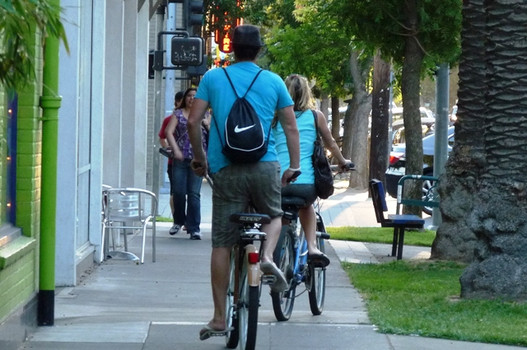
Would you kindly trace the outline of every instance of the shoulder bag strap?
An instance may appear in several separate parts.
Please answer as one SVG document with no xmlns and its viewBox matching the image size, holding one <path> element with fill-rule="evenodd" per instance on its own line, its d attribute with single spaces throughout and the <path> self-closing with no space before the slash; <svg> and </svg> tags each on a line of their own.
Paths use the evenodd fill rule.
<svg viewBox="0 0 527 350">
<path fill-rule="evenodd" d="M 187 134 L 188 130 L 186 127 L 185 130 L 181 135 L 177 136 L 179 137 L 175 140 L 177 145 L 178 143 L 179 145 L 179 141 Z M 173 114 L 178 120 L 178 124 L 179 126 L 180 121 L 179 117 L 176 115 L 176 111 L 178 110 L 175 110 Z M 175 133 L 179 132 L 176 126 Z M 182 111 L 181 112 L 182 114 Z"/>
<path fill-rule="evenodd" d="M 247 90 L 243 96 L 244 99 L 245 97 L 251 88 L 261 72 L 264 70 L 262 69 L 260 69 L 252 81 Z M 239 98 L 239 97 L 233 84 L 225 68 L 222 68 L 237 98 Z"/>
<path fill-rule="evenodd" d="M 233 84 L 225 68 L 222 68 L 231 86 L 236 97 L 236 98 L 240 98 L 239 97 Z M 244 99 L 245 97 L 262 71 L 264 69 L 260 69 L 252 81 L 247 90 L 243 96 Z M 218 125 L 218 124 L 213 114 L 212 118 L 216 127 L 221 146 L 223 147 L 223 144 L 222 139 L 220 135 Z M 269 129 L 267 140 L 268 143 L 268 141 L 271 129 Z"/>
<path fill-rule="evenodd" d="M 317 114 L 315 110 L 311 110 L 313 114 L 315 123 L 316 132 L 317 136 L 317 140 L 321 141 L 320 140 L 320 136 L 318 128 L 317 118 Z"/>
</svg>

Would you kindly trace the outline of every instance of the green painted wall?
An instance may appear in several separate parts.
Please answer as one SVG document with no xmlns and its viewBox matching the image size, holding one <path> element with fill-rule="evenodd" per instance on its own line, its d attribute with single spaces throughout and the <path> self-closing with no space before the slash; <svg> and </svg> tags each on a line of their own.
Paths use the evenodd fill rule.
<svg viewBox="0 0 527 350">
<path fill-rule="evenodd" d="M 16 216 L 16 227 L 21 229 L 22 235 L 7 244 L 0 246 L 0 326 L 10 315 L 24 307 L 38 293 L 38 251 L 40 208 L 41 164 L 41 111 L 38 106 L 42 88 L 42 50 L 41 39 L 39 35 L 35 35 L 34 54 L 37 69 L 35 82 L 18 92 L 17 143 Z M 5 91 L 0 87 L 0 111 L 4 116 L 6 112 Z M 0 186 L 5 186 L 1 181 Z M 4 187 L 0 191 L 5 191 Z"/>
</svg>

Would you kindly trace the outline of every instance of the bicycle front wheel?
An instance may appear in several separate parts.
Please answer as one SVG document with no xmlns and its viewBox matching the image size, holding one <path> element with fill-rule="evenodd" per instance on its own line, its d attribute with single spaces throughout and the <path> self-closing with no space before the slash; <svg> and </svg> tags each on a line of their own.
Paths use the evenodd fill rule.
<svg viewBox="0 0 527 350">
<path fill-rule="evenodd" d="M 226 319 L 226 328 L 231 330 L 227 332 L 226 337 L 226 348 L 233 349 L 237 347 L 239 339 L 239 326 L 237 314 L 236 309 L 236 301 L 234 300 L 235 290 L 235 278 L 236 268 L 235 261 L 236 257 L 235 250 L 234 248 L 231 254 L 230 271 L 230 280 L 226 298 L 226 309 L 225 313 Z"/>
<path fill-rule="evenodd" d="M 326 272 L 326 268 L 316 268 L 311 265 L 309 267 L 309 274 L 310 286 L 308 294 L 309 294 L 309 302 L 311 311 L 313 315 L 320 315 L 323 311 L 325 296 Z M 317 245 L 319 249 L 323 252 L 325 252 L 324 239 L 320 238 L 317 233 Z"/>
<path fill-rule="evenodd" d="M 259 286 L 249 286 L 247 278 L 247 266 L 245 263 L 242 275 L 240 279 L 240 298 L 238 303 L 237 312 L 239 325 L 238 329 L 239 333 L 240 350 L 254 350 L 256 342 L 258 317 L 259 301 Z"/>
<path fill-rule="evenodd" d="M 274 253 L 274 261 L 278 267 L 284 274 L 289 285 L 288 289 L 282 292 L 271 292 L 272 303 L 275 316 L 278 321 L 286 321 L 290 319 L 293 310 L 295 298 L 296 286 L 294 279 L 294 242 L 293 238 L 288 230 L 288 226 L 284 226 L 275 250 Z"/>
</svg>

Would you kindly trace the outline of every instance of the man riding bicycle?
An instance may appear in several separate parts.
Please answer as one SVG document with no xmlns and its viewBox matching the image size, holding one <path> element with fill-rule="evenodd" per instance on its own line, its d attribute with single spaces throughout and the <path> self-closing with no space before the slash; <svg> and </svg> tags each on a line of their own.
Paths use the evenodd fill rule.
<svg viewBox="0 0 527 350">
<path fill-rule="evenodd" d="M 281 185 L 285 185 L 299 169 L 299 137 L 293 107 L 293 102 L 282 79 L 277 75 L 268 71 L 262 71 L 250 90 L 246 97 L 256 112 L 265 131 L 269 130 L 275 111 L 287 137 L 287 146 L 289 150 L 290 166 L 280 179 L 280 169 L 275 148 L 275 142 L 271 132 L 269 136 L 267 153 L 258 161 L 253 163 L 232 163 L 222 154 L 222 149 L 225 121 L 236 98 L 235 94 L 227 92 L 230 84 L 226 75 L 221 69 L 211 69 L 202 77 L 188 120 L 188 130 L 194 154 L 192 165 L 196 175 L 203 176 L 210 172 L 214 181 L 212 227 L 211 281 L 214 305 L 213 319 L 200 331 L 200 339 L 204 340 L 213 335 L 225 333 L 225 304 L 229 278 L 229 265 L 231 247 L 237 242 L 238 227 L 228 220 L 231 213 L 246 211 L 249 202 L 258 213 L 270 215 L 271 223 L 262 226 L 262 231 L 268 233 L 263 248 L 261 267 L 262 273 L 275 275 L 276 281 L 270 286 L 274 290 L 280 291 L 287 288 L 287 283 L 282 273 L 273 262 L 273 253 L 280 234 L 282 213 L 281 206 Z M 226 69 L 239 95 L 243 95 L 260 69 L 256 64 L 257 55 L 263 45 L 260 38 L 259 29 L 251 25 L 242 25 L 235 28 L 232 42 L 236 63 Z M 209 141 L 208 160 L 202 147 L 200 125 L 203 115 L 210 106 L 213 112 Z"/>
</svg>

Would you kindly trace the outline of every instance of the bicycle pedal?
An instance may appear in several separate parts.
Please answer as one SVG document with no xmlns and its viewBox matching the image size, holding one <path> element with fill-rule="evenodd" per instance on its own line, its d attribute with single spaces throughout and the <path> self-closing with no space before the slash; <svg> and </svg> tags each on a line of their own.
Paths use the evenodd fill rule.
<svg viewBox="0 0 527 350">
<path fill-rule="evenodd" d="M 209 336 L 214 337 L 225 337 L 227 335 L 227 331 L 222 331 L 224 332 L 211 333 L 211 335 Z"/>
<path fill-rule="evenodd" d="M 275 276 L 271 274 L 264 274 L 261 279 L 263 284 L 272 284 L 276 282 L 277 280 L 276 276 Z"/>
</svg>

